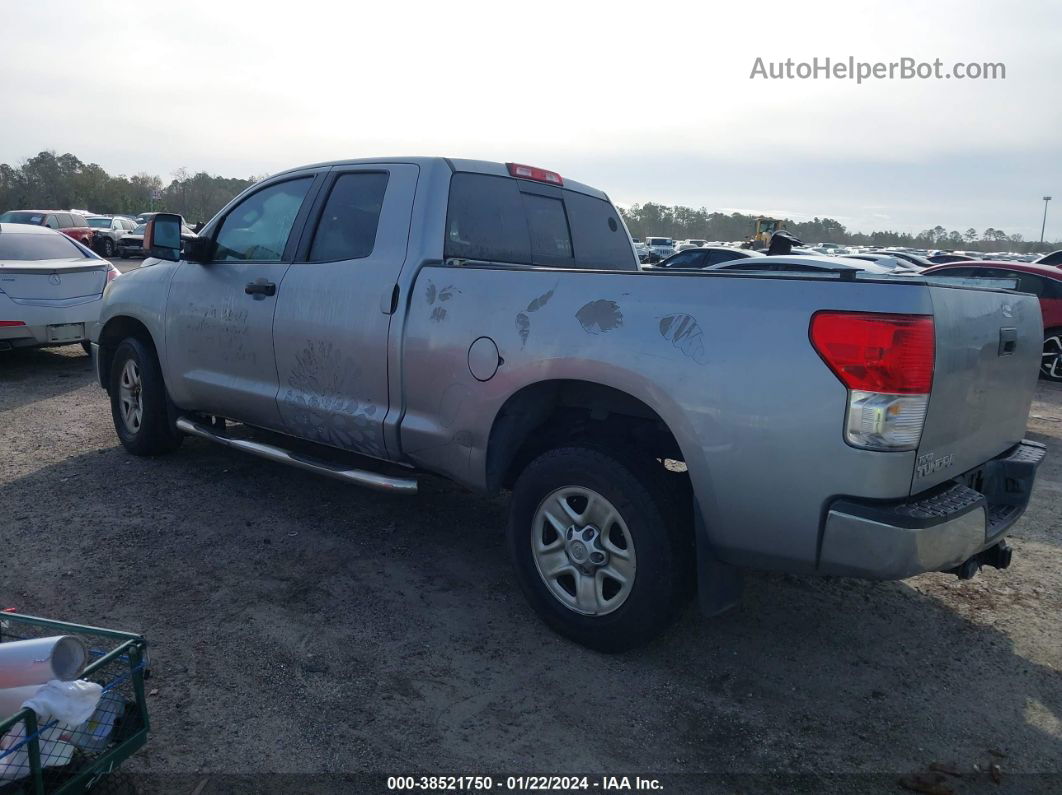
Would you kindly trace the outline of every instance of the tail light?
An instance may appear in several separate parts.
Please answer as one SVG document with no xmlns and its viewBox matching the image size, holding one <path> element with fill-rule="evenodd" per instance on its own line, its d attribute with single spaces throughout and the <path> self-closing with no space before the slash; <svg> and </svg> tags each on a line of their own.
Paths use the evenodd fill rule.
<svg viewBox="0 0 1062 795">
<path fill-rule="evenodd" d="M 549 171 L 541 168 L 515 163 L 506 163 L 510 176 L 562 186 L 564 181 L 561 176 L 555 172 Z"/>
<path fill-rule="evenodd" d="M 12 327 L 23 326 L 26 324 L 22 321 L 12 320 L 0 320 L 0 327 Z"/>
<path fill-rule="evenodd" d="M 846 440 L 854 446 L 878 450 L 915 450 L 920 440 L 931 390 L 935 358 L 934 325 L 932 316 L 834 311 L 824 311 L 813 315 L 809 332 L 811 343 L 827 365 L 850 392 L 845 427 Z"/>
<path fill-rule="evenodd" d="M 109 283 L 119 276 L 121 275 L 121 271 L 116 268 L 112 263 L 108 271 L 107 270 L 106 282 Z"/>
</svg>

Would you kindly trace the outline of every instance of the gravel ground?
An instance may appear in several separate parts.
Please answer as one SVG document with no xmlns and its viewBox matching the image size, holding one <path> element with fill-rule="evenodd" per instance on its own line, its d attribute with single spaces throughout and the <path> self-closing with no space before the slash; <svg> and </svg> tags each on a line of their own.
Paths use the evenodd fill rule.
<svg viewBox="0 0 1062 795">
<path fill-rule="evenodd" d="M 894 584 L 751 573 L 741 607 L 710 621 L 690 610 L 674 629 L 649 648 L 619 656 L 600 656 L 557 638 L 535 618 L 515 587 L 503 546 L 505 503 L 427 477 L 417 498 L 392 497 L 350 487 L 189 439 L 175 455 L 147 461 L 124 453 L 114 434 L 104 393 L 94 385 L 88 360 L 76 346 L 0 355 L 0 602 L 28 613 L 143 632 L 149 641 L 153 664 L 150 743 L 127 764 L 144 791 L 206 792 L 263 791 L 263 774 L 287 774 L 276 791 L 324 791 L 328 774 L 454 774 L 511 773 L 671 774 L 668 791 L 898 791 L 901 776 L 928 772 L 931 763 L 953 764 L 963 777 L 941 776 L 951 792 L 1059 792 L 1062 783 L 1062 388 L 1041 384 L 1030 420 L 1030 437 L 1050 445 L 1030 509 L 1013 534 L 1014 564 L 1005 572 L 987 569 L 970 582 L 937 573 Z"/>
</svg>

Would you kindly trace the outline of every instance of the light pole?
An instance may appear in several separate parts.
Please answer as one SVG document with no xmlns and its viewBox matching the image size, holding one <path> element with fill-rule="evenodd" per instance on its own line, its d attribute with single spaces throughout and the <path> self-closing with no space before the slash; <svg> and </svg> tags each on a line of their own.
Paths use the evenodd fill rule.
<svg viewBox="0 0 1062 795">
<path fill-rule="evenodd" d="M 1048 203 L 1052 198 L 1051 196 L 1044 196 L 1043 198 L 1045 205 L 1043 219 L 1040 242 L 1042 244 L 1044 241 L 1044 233 L 1046 225 L 1046 219 Z"/>
</svg>

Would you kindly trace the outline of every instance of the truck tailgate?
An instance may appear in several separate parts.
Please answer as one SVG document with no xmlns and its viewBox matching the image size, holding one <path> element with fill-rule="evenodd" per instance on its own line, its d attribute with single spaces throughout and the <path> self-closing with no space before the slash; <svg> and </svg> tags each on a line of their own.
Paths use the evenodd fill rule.
<svg viewBox="0 0 1062 795">
<path fill-rule="evenodd" d="M 916 494 L 974 468 L 1018 443 L 1025 434 L 1028 414 L 1036 384 L 1043 340 L 1040 304 L 1034 296 L 1006 291 L 934 286 L 929 288 L 934 312 L 936 356 L 931 398 L 915 463 L 911 493 Z"/>
</svg>

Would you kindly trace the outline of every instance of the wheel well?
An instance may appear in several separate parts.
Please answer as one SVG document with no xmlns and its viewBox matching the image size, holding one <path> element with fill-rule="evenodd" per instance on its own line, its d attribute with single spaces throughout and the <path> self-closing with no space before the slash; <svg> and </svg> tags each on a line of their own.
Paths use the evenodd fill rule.
<svg viewBox="0 0 1062 795">
<path fill-rule="evenodd" d="M 157 355 L 157 351 L 150 333 L 146 326 L 136 319 L 126 316 L 118 316 L 108 321 L 100 332 L 98 343 L 99 347 L 99 371 L 105 374 L 110 372 L 112 362 L 117 346 L 126 338 L 132 336 L 139 339 Z"/>
<path fill-rule="evenodd" d="M 489 491 L 510 487 L 527 463 L 546 450 L 576 439 L 637 449 L 650 458 L 682 460 L 682 454 L 676 439 L 660 416 L 644 402 L 620 390 L 594 383 L 575 380 L 558 380 L 537 383 L 523 388 L 508 399 L 496 417 L 491 430 L 486 456 L 486 480 Z"/>
</svg>

